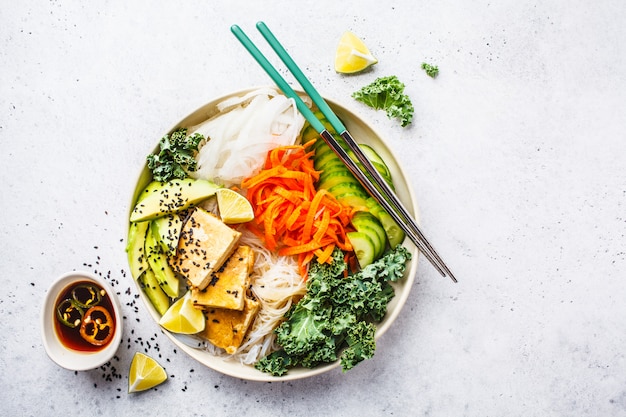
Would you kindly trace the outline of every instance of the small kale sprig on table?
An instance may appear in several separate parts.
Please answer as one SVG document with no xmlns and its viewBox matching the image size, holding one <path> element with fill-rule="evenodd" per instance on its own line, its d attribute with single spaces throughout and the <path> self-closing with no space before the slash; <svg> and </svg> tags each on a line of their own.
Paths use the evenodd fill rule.
<svg viewBox="0 0 626 417">
<path fill-rule="evenodd" d="M 353 98 L 377 110 L 380 109 L 385 110 L 389 119 L 398 118 L 403 128 L 411 123 L 413 118 L 414 108 L 410 99 L 404 92 L 405 85 L 395 76 L 382 77 L 378 78 L 370 84 L 365 86 L 352 94 Z"/>
<path fill-rule="evenodd" d="M 199 145 L 205 138 L 199 133 L 187 136 L 187 128 L 180 128 L 169 135 L 165 135 L 159 142 L 160 152 L 147 156 L 148 167 L 152 172 L 154 180 L 164 182 L 174 179 L 185 179 L 189 174 L 197 169 L 197 163 L 195 158 Z"/>
<path fill-rule="evenodd" d="M 424 62 L 421 64 L 421 68 L 425 71 L 428 76 L 432 78 L 436 78 L 439 74 L 439 70 L 437 66 Z"/>
<path fill-rule="evenodd" d="M 342 252 L 337 248 L 333 254 L 332 264 L 320 264 L 312 261 L 309 271 L 306 294 L 286 315 L 286 320 L 274 330 L 277 336 L 276 342 L 283 348 L 263 358 L 256 364 L 256 368 L 276 376 L 284 375 L 291 367 L 300 366 L 310 368 L 339 359 L 344 372 L 351 369 L 360 362 L 373 356 L 376 347 L 375 338 L 376 327 L 373 323 L 381 321 L 386 313 L 388 302 L 394 297 L 394 289 L 388 282 L 401 280 L 411 255 L 405 247 L 398 245 L 395 249 L 357 273 L 344 277 L 346 266 Z"/>
</svg>

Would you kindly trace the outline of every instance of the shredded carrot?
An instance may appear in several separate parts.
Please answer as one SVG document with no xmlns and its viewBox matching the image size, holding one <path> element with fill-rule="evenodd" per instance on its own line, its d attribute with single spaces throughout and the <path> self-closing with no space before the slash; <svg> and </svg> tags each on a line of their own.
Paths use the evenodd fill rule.
<svg viewBox="0 0 626 417">
<path fill-rule="evenodd" d="M 354 251 L 345 233 L 349 230 L 352 209 L 339 203 L 327 190 L 315 190 L 315 183 L 319 177 L 320 172 L 315 170 L 312 158 L 314 151 L 308 151 L 314 141 L 302 145 L 284 146 L 276 148 L 269 152 L 261 172 L 243 181 L 241 187 L 247 189 L 247 196 L 254 208 L 255 218 L 247 227 L 264 241 L 267 248 L 286 256 L 297 256 L 300 272 L 306 278 L 309 263 L 316 257 L 319 263 L 331 262 L 333 250 L 337 247 L 347 252 Z"/>
</svg>

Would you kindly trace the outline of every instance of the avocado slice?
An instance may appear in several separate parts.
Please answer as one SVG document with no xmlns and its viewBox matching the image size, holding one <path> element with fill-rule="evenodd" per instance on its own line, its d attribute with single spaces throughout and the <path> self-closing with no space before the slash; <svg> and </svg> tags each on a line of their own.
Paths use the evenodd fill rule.
<svg viewBox="0 0 626 417">
<path fill-rule="evenodd" d="M 174 298 L 178 297 L 180 283 L 178 278 L 168 263 L 167 257 L 163 251 L 160 245 L 156 240 L 153 233 L 149 228 L 146 234 L 145 245 L 145 253 L 147 257 L 148 263 L 155 275 L 156 279 L 163 290 L 169 297 Z"/>
<path fill-rule="evenodd" d="M 155 182 L 150 183 L 142 192 L 139 199 L 130 215 L 130 222 L 150 220 L 169 214 L 178 212 L 211 196 L 221 187 L 210 181 L 198 179 L 187 178 L 182 180 L 178 179 L 163 183 Z M 146 190 L 151 190 L 147 194 Z"/>
<path fill-rule="evenodd" d="M 179 215 L 175 214 L 168 214 L 151 221 L 150 227 L 155 239 L 167 256 L 170 257 L 175 256 L 183 223 Z"/>
<path fill-rule="evenodd" d="M 137 280 L 142 273 L 149 269 L 149 267 L 145 253 L 145 241 L 148 228 L 150 222 L 132 222 L 129 227 L 126 250 L 131 274 Z"/>
<path fill-rule="evenodd" d="M 142 289 L 158 313 L 162 315 L 166 312 L 170 305 L 170 300 L 159 284 L 154 273 L 150 268 L 141 274 L 138 280 Z"/>
</svg>

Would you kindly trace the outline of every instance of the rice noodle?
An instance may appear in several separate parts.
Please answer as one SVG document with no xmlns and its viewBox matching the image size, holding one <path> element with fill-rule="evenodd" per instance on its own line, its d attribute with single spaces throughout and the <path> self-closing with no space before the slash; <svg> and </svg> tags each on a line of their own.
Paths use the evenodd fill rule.
<svg viewBox="0 0 626 417">
<path fill-rule="evenodd" d="M 240 97 L 234 97 L 217 104 L 220 113 L 206 121 L 189 129 L 189 134 L 200 133 L 207 139 L 206 143 L 201 147 L 196 158 L 199 167 L 192 173 L 192 177 L 210 180 L 226 187 L 238 184 L 245 178 L 256 174 L 260 169 L 269 151 L 275 147 L 295 144 L 304 125 L 304 119 L 297 109 L 294 100 L 286 97 L 272 88 L 260 88 Z"/>
</svg>

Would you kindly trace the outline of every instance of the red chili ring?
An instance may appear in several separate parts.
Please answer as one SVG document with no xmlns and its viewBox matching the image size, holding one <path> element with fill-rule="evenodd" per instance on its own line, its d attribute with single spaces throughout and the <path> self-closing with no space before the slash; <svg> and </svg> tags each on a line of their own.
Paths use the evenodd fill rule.
<svg viewBox="0 0 626 417">
<path fill-rule="evenodd" d="M 114 323 L 111 315 L 105 307 L 99 305 L 93 307 L 86 311 L 83 317 L 80 329 L 80 336 L 89 343 L 96 346 L 101 346 L 105 345 L 113 338 L 114 332 Z"/>
</svg>

